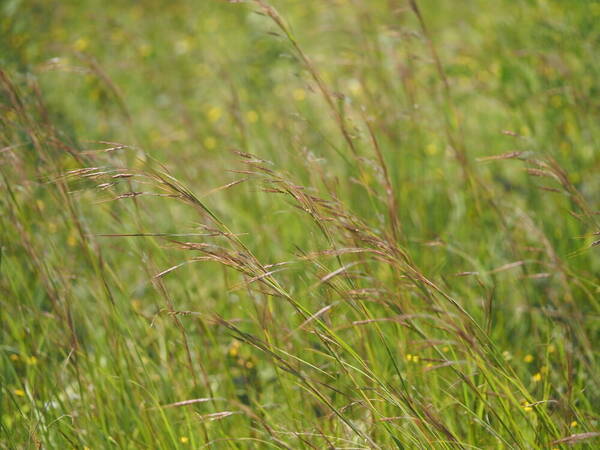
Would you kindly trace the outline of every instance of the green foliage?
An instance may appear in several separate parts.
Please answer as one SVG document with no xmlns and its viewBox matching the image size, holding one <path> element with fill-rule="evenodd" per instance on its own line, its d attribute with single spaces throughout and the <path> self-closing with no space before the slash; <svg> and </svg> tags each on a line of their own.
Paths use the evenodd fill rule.
<svg viewBox="0 0 600 450">
<path fill-rule="evenodd" d="M 592 448 L 599 443 L 600 233 L 599 204 L 600 4 L 592 1 L 361 1 L 133 2 L 7 0 L 0 9 L 0 448 L 550 448 L 574 443 Z"/>
</svg>

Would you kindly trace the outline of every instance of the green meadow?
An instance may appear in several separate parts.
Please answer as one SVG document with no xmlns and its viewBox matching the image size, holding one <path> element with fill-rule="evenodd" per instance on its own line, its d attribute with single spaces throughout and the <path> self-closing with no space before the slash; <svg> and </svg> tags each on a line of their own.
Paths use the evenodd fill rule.
<svg viewBox="0 0 600 450">
<path fill-rule="evenodd" d="M 3 0 L 0 4 L 0 449 L 521 449 L 598 448 L 600 444 L 600 2 L 589 0 L 249 0 L 245 1 Z"/>
</svg>

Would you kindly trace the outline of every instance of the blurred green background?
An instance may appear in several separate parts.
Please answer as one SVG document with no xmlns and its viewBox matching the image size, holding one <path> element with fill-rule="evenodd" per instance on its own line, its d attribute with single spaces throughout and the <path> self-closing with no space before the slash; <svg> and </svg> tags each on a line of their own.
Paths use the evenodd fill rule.
<svg viewBox="0 0 600 450">
<path fill-rule="evenodd" d="M 1 163 L 0 357 L 2 448 L 173 448 L 187 446 L 225 448 L 374 446 L 417 448 L 471 445 L 482 448 L 541 447 L 565 435 L 598 430 L 599 259 L 597 241 L 600 180 L 600 3 L 596 1 L 418 1 L 421 23 L 412 2 L 400 0 L 271 1 L 312 66 L 307 66 L 291 42 L 257 3 L 213 1 L 3 1 L 0 5 L 0 67 L 5 75 L 1 108 Z M 453 297 L 486 331 L 491 345 L 479 357 L 435 323 L 424 324 L 425 336 L 399 324 L 382 325 L 388 347 L 379 344 L 378 329 L 356 331 L 353 322 L 397 314 L 439 314 L 438 310 L 402 283 L 394 267 L 375 260 L 354 273 L 353 289 L 373 289 L 403 304 L 400 309 L 366 299 L 360 311 L 339 287 L 320 286 L 324 276 L 340 268 L 340 260 L 308 261 L 301 256 L 333 246 L 363 245 L 341 236 L 330 238 L 291 199 L 266 192 L 253 175 L 244 174 L 237 150 L 269 161 L 268 167 L 314 194 L 337 199 L 378 237 L 389 227 L 384 174 L 378 162 L 369 128 L 373 131 L 397 199 L 402 246 L 419 269 Z M 62 175 L 83 166 L 165 170 L 198 195 L 265 265 L 294 260 L 277 278 L 311 314 L 335 303 L 327 322 L 373 371 L 371 378 L 335 360 L 313 333 L 297 330 L 307 319 L 283 300 L 240 287 L 243 277 L 214 263 L 186 264 L 154 283 L 154 275 L 188 258 L 171 240 L 203 240 L 205 218 L 173 200 L 152 196 L 118 200 L 85 180 L 57 186 Z M 318 380 L 331 404 L 307 395 L 293 377 L 254 346 L 234 340 L 229 330 L 212 322 L 215 313 L 269 343 L 291 365 L 305 359 L 308 380 Z M 398 384 L 401 378 L 408 382 L 421 412 L 406 410 L 383 395 L 370 406 L 357 390 Z M 552 160 L 568 174 L 568 187 L 555 178 L 528 175 L 529 161 L 489 160 L 489 156 L 523 151 L 521 159 Z M 503 381 L 491 382 L 482 368 L 501 354 L 508 374 Z M 433 345 L 464 369 L 424 370 L 442 362 Z M 99 236 L 125 233 L 165 233 L 171 239 Z M 367 441 L 330 410 L 332 405 L 374 441 Z M 452 442 L 427 412 L 430 406 L 459 443 Z M 333 111 L 314 80 L 315 72 L 331 92 Z M 159 408 L 178 401 L 210 398 L 187 407 Z M 552 398 L 542 413 L 521 406 Z M 431 425 L 385 419 L 409 414 Z M 221 190 L 213 189 L 247 177 L 249 181 Z M 103 153 L 118 142 L 128 148 Z M 133 191 L 155 190 L 134 182 Z M 477 276 L 455 277 L 460 272 L 479 272 Z M 342 135 L 336 113 L 350 136 Z"/>
</svg>

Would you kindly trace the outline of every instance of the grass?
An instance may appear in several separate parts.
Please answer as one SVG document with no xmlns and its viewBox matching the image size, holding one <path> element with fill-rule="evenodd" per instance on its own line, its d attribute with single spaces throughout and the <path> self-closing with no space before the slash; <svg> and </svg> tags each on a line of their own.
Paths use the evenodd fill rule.
<svg viewBox="0 0 600 450">
<path fill-rule="evenodd" d="M 0 448 L 531 448 L 596 447 L 600 441 L 599 282 L 600 61 L 600 4 L 594 1 L 435 2 L 430 0 L 298 2 L 287 0 L 235 2 L 53 2 L 9 0 L 0 5 L 0 385 Z"/>
</svg>

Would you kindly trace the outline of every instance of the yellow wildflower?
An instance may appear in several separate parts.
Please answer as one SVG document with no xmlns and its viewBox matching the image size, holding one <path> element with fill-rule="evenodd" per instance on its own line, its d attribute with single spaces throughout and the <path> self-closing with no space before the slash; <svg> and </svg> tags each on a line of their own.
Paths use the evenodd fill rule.
<svg viewBox="0 0 600 450">
<path fill-rule="evenodd" d="M 203 142 L 205 147 L 210 150 L 214 149 L 216 147 L 217 143 L 216 139 L 214 137 L 210 136 L 209 136 L 205 138 Z"/>
<path fill-rule="evenodd" d="M 211 107 L 207 110 L 207 115 L 208 119 L 212 122 L 216 122 L 220 119 L 222 115 L 222 111 L 219 107 L 215 106 Z"/>
<path fill-rule="evenodd" d="M 305 100 L 306 96 L 306 92 L 302 89 L 298 88 L 293 91 L 292 95 L 295 101 L 301 101 Z"/>
<path fill-rule="evenodd" d="M 67 245 L 70 247 L 75 247 L 77 244 L 77 238 L 74 232 L 73 232 L 71 233 L 70 233 L 67 239 Z"/>
<path fill-rule="evenodd" d="M 138 47 L 138 51 L 140 55 L 140 56 L 145 57 L 149 56 L 152 50 L 152 48 L 149 44 L 145 43 L 143 44 L 142 44 Z"/>
<path fill-rule="evenodd" d="M 438 149 L 437 146 L 433 143 L 431 143 L 427 145 L 425 150 L 428 155 L 434 155 L 438 153 Z"/>
<path fill-rule="evenodd" d="M 83 52 L 89 45 L 89 41 L 87 39 L 83 38 L 78 38 L 73 44 L 74 51 L 75 50 L 79 52 Z"/>
<path fill-rule="evenodd" d="M 249 123 L 255 123 L 258 121 L 259 117 L 257 112 L 252 110 L 246 113 L 246 118 Z"/>
</svg>

